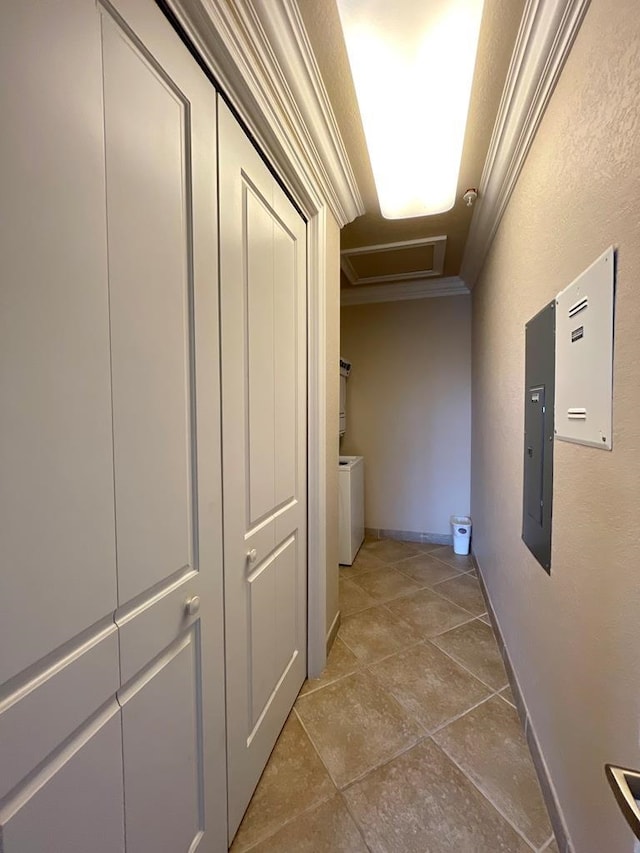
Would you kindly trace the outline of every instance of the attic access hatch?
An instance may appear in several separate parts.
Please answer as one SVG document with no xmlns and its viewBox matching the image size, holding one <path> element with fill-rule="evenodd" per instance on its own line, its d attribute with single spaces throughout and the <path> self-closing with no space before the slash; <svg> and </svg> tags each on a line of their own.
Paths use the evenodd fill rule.
<svg viewBox="0 0 640 853">
<path fill-rule="evenodd" d="M 558 296 L 556 306 L 555 431 L 558 439 L 611 450 L 612 444 L 613 321 L 614 299 L 614 251 L 612 246 Z"/>
<path fill-rule="evenodd" d="M 363 285 L 419 281 L 428 278 L 441 276 L 443 273 L 447 239 L 445 235 L 433 237 L 341 249 L 341 267 L 351 285 Z"/>
</svg>

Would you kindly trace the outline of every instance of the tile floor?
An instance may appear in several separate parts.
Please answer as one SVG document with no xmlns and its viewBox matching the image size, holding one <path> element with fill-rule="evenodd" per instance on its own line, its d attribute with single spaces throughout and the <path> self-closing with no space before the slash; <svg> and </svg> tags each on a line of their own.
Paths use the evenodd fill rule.
<svg viewBox="0 0 640 853">
<path fill-rule="evenodd" d="M 454 555 L 451 548 L 386 540 L 366 540 L 353 566 L 341 568 L 341 627 L 322 676 L 304 685 L 265 770 L 233 844 L 232 853 L 367 853 L 505 853 L 558 852 L 511 693 L 471 559 Z"/>
</svg>

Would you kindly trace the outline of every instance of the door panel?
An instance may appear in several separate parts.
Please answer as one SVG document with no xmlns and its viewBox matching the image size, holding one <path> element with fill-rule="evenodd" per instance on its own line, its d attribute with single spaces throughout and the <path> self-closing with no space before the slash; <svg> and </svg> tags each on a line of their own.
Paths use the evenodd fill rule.
<svg viewBox="0 0 640 853">
<path fill-rule="evenodd" d="M 0 92 L 3 127 L 0 137 L 0 166 L 2 181 L 2 224 L 0 228 L 0 536 L 3 566 L 0 575 L 0 846 L 5 853 L 36 853 L 53 848 L 78 853 L 89 850 L 111 853 L 123 850 L 123 804 L 120 725 L 115 694 L 119 681 L 117 633 L 113 620 L 117 591 L 115 550 L 101 44 L 100 19 L 94 4 L 79 0 L 63 0 L 54 4 L 28 0 L 4 7 L 0 32 L 0 72 L 7 83 Z"/>
<path fill-rule="evenodd" d="M 204 829 L 204 795 L 202 758 L 202 710 L 200 706 L 198 686 L 204 676 L 200 669 L 201 649 L 197 623 L 167 649 L 135 682 L 120 692 L 119 698 L 122 705 L 124 772 L 126 800 L 126 853 L 181 853 L 198 849 Z M 171 697 L 180 697 L 180 701 L 171 701 Z"/>
<path fill-rule="evenodd" d="M 1 90 L 0 168 L 3 204 L 0 243 L 2 282 L 0 289 L 0 532 L 3 566 L 0 584 L 0 685 L 113 611 L 116 597 L 110 383 L 101 53 L 99 19 L 93 4 L 78 0 L 52 4 L 27 0 L 5 4 L 0 31 L 0 74 L 6 83 Z"/>
<path fill-rule="evenodd" d="M 189 616 L 185 604 L 201 593 L 200 574 L 194 571 L 187 571 L 179 574 L 176 579 L 172 579 L 150 597 L 145 594 L 128 606 L 119 609 L 115 615 L 119 629 L 121 673 L 121 683 L 126 684 L 178 635 L 182 633 L 195 619 L 195 615 Z"/>
<path fill-rule="evenodd" d="M 279 681 L 296 655 L 297 624 L 298 616 L 296 605 L 298 586 L 297 568 L 298 557 L 295 537 L 290 537 L 275 551 L 248 577 L 249 593 L 249 620 L 251 643 L 249 662 L 252 671 L 248 675 L 251 711 L 249 740 L 253 737 L 254 730 L 266 708 L 269 700 Z"/>
<path fill-rule="evenodd" d="M 123 716 L 126 834 L 128 851 L 226 851 L 225 738 L 222 565 L 216 179 L 216 98 L 214 90 L 153 0 L 117 0 L 114 13 L 103 9 L 109 280 L 111 314 L 116 515 L 119 606 L 114 616 L 119 629 Z"/>
<path fill-rule="evenodd" d="M 27 785 L 17 791 L 0 809 L 0 837 L 3 853 L 41 853 L 48 851 L 71 853 L 124 853 L 122 741 L 119 708 L 115 700 L 42 768 Z"/>
<path fill-rule="evenodd" d="M 297 337 L 299 333 L 296 322 L 298 314 L 298 288 L 296 284 L 296 241 L 278 222 L 274 226 L 274 279 L 278 284 L 274 293 L 274 379 L 275 425 L 275 488 L 274 505 L 280 506 L 296 497 L 298 453 L 292 451 L 299 445 L 297 432 L 298 394 L 296 368 L 299 351 Z"/>
<path fill-rule="evenodd" d="M 194 455 L 192 404 L 190 242 L 188 219 L 191 190 L 186 144 L 188 137 L 188 103 L 147 51 L 143 52 L 110 16 L 104 16 L 103 36 L 111 327 L 118 576 L 120 605 L 177 570 L 193 566 L 192 460 Z"/>
<path fill-rule="evenodd" d="M 118 659 L 117 629 L 110 618 L 100 629 L 83 638 L 75 647 L 65 649 L 65 654 L 54 658 L 48 665 L 22 679 L 0 704 L 0 801 L 67 738 L 115 694 L 120 682 Z"/>
<path fill-rule="evenodd" d="M 234 833 L 306 673 L 306 276 L 305 225 L 224 104 L 219 104 L 220 187 L 220 257 L 223 407 L 223 465 L 225 481 L 225 579 L 229 812 L 230 838 Z"/>
<path fill-rule="evenodd" d="M 248 355 L 248 369 L 252 379 L 247 388 L 248 395 L 249 501 L 249 522 L 256 525 L 273 507 L 274 497 L 273 488 L 275 472 L 274 444 L 275 424 L 274 374 L 273 367 L 274 336 L 273 271 L 273 218 L 267 200 L 250 187 L 245 187 L 247 246 L 246 307 L 245 344 Z"/>
</svg>

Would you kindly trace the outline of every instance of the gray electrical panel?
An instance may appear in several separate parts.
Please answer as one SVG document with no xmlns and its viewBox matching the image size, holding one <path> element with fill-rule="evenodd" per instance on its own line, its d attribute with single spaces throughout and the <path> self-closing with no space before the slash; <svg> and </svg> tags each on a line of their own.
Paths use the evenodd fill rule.
<svg viewBox="0 0 640 853">
<path fill-rule="evenodd" d="M 526 324 L 524 469 L 523 490 L 523 519 L 522 538 L 540 564 L 550 573 L 551 561 L 551 538 L 553 475 L 554 418 L 555 358 L 555 299 Z"/>
</svg>

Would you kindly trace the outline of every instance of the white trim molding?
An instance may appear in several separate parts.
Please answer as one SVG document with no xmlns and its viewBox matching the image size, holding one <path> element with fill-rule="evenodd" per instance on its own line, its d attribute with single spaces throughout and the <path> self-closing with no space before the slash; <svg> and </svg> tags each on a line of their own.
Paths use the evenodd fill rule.
<svg viewBox="0 0 640 853">
<path fill-rule="evenodd" d="M 358 286 L 391 282 L 408 281 L 414 281 L 442 275 L 446 250 L 447 236 L 442 236 L 432 237 L 381 244 L 376 244 L 345 249 L 341 250 L 341 267 L 350 284 Z M 433 262 L 431 268 L 421 269 L 404 273 L 388 275 L 359 276 L 351 260 L 354 256 L 368 255 L 381 253 L 400 252 L 406 249 L 422 248 L 421 247 L 433 246 Z"/>
<path fill-rule="evenodd" d="M 326 276 L 327 210 L 323 208 L 310 221 L 308 229 L 308 455 L 307 463 L 308 481 L 308 526 L 307 631 L 307 671 L 310 678 L 319 677 L 326 664 L 327 535 L 327 417 L 326 413 L 327 391 L 327 321 Z"/>
<path fill-rule="evenodd" d="M 405 283 L 370 285 L 342 288 L 341 293 L 341 306 L 399 301 L 449 296 L 465 295 L 470 292 L 464 281 L 458 276 L 429 280 L 425 280 Z"/>
<path fill-rule="evenodd" d="M 292 0 L 252 0 L 287 83 L 308 134 L 306 153 L 314 156 L 318 182 L 325 191 L 325 196 L 340 227 L 365 212 L 364 204 L 337 123 L 330 101 L 296 2 Z"/>
<path fill-rule="evenodd" d="M 219 84 L 220 88 L 305 213 L 317 209 L 318 196 L 326 203 L 341 228 L 364 212 L 364 205 L 299 12 L 293 0 L 166 0 L 181 26 Z M 309 194 L 309 183 L 314 187 L 313 198 Z"/>
<path fill-rule="evenodd" d="M 527 0 L 479 188 L 479 197 L 473 217 L 462 263 L 461 276 L 471 288 L 476 282 L 483 264 L 515 186 L 541 120 L 591 0 Z"/>
<path fill-rule="evenodd" d="M 326 637 L 326 652 L 328 656 L 337 636 L 341 623 L 341 613 L 339 609 L 328 631 Z"/>
</svg>

